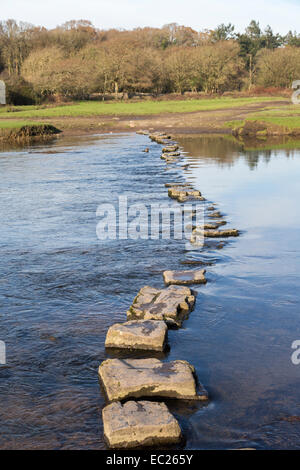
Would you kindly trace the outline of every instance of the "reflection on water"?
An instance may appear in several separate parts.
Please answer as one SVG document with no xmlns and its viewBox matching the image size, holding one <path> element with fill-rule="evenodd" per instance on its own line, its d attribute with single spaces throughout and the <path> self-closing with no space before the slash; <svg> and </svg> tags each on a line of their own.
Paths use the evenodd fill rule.
<svg viewBox="0 0 300 470">
<path fill-rule="evenodd" d="M 0 368 L 0 448 L 104 449 L 101 416 L 104 400 L 99 388 L 97 370 L 99 363 L 109 355 L 104 349 L 105 333 L 112 323 L 125 320 L 125 313 L 141 285 L 163 286 L 161 272 L 166 269 L 182 269 L 182 263 L 190 263 L 186 268 L 204 264 L 207 270 L 208 285 L 195 287 L 198 292 L 196 307 L 182 329 L 169 331 L 170 350 L 163 357 L 169 360 L 186 359 L 194 365 L 201 381 L 209 391 L 211 399 L 208 405 L 170 402 L 169 406 L 181 423 L 186 437 L 186 448 L 298 448 L 300 423 L 291 416 L 299 416 L 299 388 L 300 368 L 291 364 L 291 342 L 299 338 L 299 196 L 300 152 L 287 144 L 287 150 L 247 149 L 244 144 L 220 137 L 180 138 L 187 153 L 184 163 L 190 166 L 183 172 L 180 162 L 167 166 L 160 158 L 160 147 L 143 136 L 118 135 L 77 139 L 61 139 L 55 142 L 0 154 L 1 196 L 0 339 L 7 343 L 7 365 Z M 226 215 L 228 226 L 240 229 L 243 235 L 220 246 L 220 241 L 208 241 L 200 252 L 186 252 L 184 241 L 153 240 L 99 241 L 96 237 L 96 207 L 103 202 L 116 202 L 119 194 L 128 194 L 130 202 L 168 202 L 165 182 L 183 180 L 183 176 L 196 187 Z M 150 148 L 149 155 L 141 152 L 146 146 Z"/>
<path fill-rule="evenodd" d="M 233 166 L 239 157 L 243 157 L 251 169 L 256 168 L 259 160 L 264 160 L 267 164 L 272 156 L 278 153 L 281 155 L 285 154 L 288 157 L 292 157 L 300 148 L 300 141 L 287 136 L 279 136 L 275 138 L 264 140 L 253 139 L 239 140 L 231 136 L 217 136 L 205 135 L 203 136 L 190 136 L 192 137 L 180 136 L 179 141 L 189 155 L 198 157 L 199 153 L 220 165 Z"/>
</svg>

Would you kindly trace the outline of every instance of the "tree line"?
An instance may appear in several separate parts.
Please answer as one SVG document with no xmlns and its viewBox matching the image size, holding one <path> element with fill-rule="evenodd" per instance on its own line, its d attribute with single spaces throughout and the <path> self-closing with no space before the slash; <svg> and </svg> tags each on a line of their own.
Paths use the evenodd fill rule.
<svg viewBox="0 0 300 470">
<path fill-rule="evenodd" d="M 95 28 L 89 20 L 70 21 L 52 30 L 13 20 L 0 21 L 0 77 L 7 82 L 11 101 L 38 102 L 56 97 L 63 97 L 69 99 L 84 99 L 94 94 L 145 93 L 157 94 L 177 92 L 182 93 L 189 91 L 209 93 L 221 93 L 234 90 L 251 90 L 252 86 L 271 87 L 290 87 L 293 80 L 300 79 L 300 34 L 290 31 L 284 36 L 274 33 L 269 25 L 263 31 L 258 22 L 253 19 L 243 33 L 236 32 L 233 24 L 222 24 L 213 30 L 196 31 L 191 28 L 172 23 L 159 28 L 139 28 L 132 30 L 102 30 Z"/>
</svg>

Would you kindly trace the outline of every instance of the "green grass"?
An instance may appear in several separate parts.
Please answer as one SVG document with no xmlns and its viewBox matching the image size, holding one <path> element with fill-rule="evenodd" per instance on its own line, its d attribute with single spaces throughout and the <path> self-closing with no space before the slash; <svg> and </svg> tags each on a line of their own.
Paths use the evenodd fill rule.
<svg viewBox="0 0 300 470">
<path fill-rule="evenodd" d="M 259 120 L 263 122 L 279 126 L 284 128 L 290 130 L 300 129 L 300 116 L 285 117 L 283 116 L 281 117 L 250 117 L 249 120 Z"/>
<path fill-rule="evenodd" d="M 252 114 L 246 119 L 253 120 L 257 120 L 271 124 L 277 125 L 285 128 L 290 130 L 299 129 L 300 127 L 300 105 L 290 105 L 284 107 L 280 109 L 272 109 L 274 110 L 267 109 L 259 113 Z"/>
<path fill-rule="evenodd" d="M 6 130 L 18 129 L 24 126 L 29 126 L 42 124 L 35 121 L 34 122 L 26 121 L 8 121 L 0 120 L 0 129 Z"/>
<path fill-rule="evenodd" d="M 256 116 L 276 117 L 277 116 L 295 116 L 300 115 L 300 105 L 291 105 L 293 104 L 286 106 L 282 106 L 279 108 L 270 107 L 266 107 L 258 113 L 256 113 Z"/>
<path fill-rule="evenodd" d="M 19 106 L 12 106 L 6 105 L 8 106 L 0 106 L 0 117 L 2 113 L 3 114 L 8 115 L 13 118 L 14 118 L 18 115 L 14 114 L 14 113 L 19 111 L 26 110 L 26 111 L 38 109 L 39 107 L 35 105 Z"/>
<path fill-rule="evenodd" d="M 62 105 L 48 108 L 36 106 L 20 106 L 13 108 L 16 112 L 8 112 L 9 108 L 1 108 L 0 113 L 0 117 L 11 118 L 21 117 L 26 118 L 51 117 L 68 117 L 112 115 L 145 115 L 167 113 L 177 113 L 198 111 L 211 110 L 219 110 L 246 105 L 277 100 L 285 100 L 281 97 L 231 98 L 224 98 L 177 101 L 159 101 L 127 102 L 98 102 L 90 101 L 80 102 L 69 105 Z"/>
<path fill-rule="evenodd" d="M 291 105 L 280 108 L 267 108 L 257 113 L 252 113 L 247 116 L 247 121 L 258 121 L 279 126 L 286 129 L 291 130 L 300 129 L 300 105 Z M 225 123 L 226 127 L 235 128 L 243 126 L 246 122 L 241 120 L 242 121 L 229 121 Z"/>
</svg>

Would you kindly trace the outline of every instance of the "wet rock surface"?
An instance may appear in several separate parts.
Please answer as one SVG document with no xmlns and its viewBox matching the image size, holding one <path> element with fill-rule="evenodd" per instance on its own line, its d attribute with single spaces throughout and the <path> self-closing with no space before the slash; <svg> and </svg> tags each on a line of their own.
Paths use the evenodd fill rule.
<svg viewBox="0 0 300 470">
<path fill-rule="evenodd" d="M 180 156 L 180 152 L 171 152 L 169 153 L 162 153 L 161 158 L 162 159 L 168 161 L 176 161 L 178 156 Z"/>
<path fill-rule="evenodd" d="M 107 333 L 105 344 L 106 348 L 115 348 L 144 350 L 163 351 L 165 348 L 167 337 L 167 326 L 164 321 L 159 322 L 152 320 L 133 320 L 125 323 L 118 323 L 111 326 Z"/>
<path fill-rule="evenodd" d="M 172 145 L 168 145 L 162 149 L 162 152 L 165 153 L 171 153 L 176 152 L 179 148 L 180 147 L 176 144 Z"/>
<path fill-rule="evenodd" d="M 227 222 L 223 220 L 222 221 L 218 221 L 213 223 L 206 223 L 202 226 L 204 227 L 195 227 L 195 229 L 199 228 L 201 230 L 217 230 L 220 226 L 228 224 L 227 223 Z"/>
<path fill-rule="evenodd" d="M 207 399 L 207 392 L 200 385 L 198 394 L 194 375 L 195 371 L 192 365 L 185 361 L 179 361 L 163 362 L 153 357 L 148 359 L 109 359 L 103 362 L 99 368 L 99 376 L 102 382 L 109 401 L 119 401 L 131 398 L 156 397 L 163 397 L 179 399 L 198 400 L 202 400 Z"/>
<path fill-rule="evenodd" d="M 127 313 L 128 320 L 136 319 L 155 320 L 165 321 L 170 326 L 180 327 L 183 321 L 193 309 L 195 301 L 195 297 L 189 288 L 181 286 L 170 286 L 164 289 L 157 289 L 147 286 L 141 288 Z"/>
<path fill-rule="evenodd" d="M 107 443 L 111 448 L 128 448 L 144 446 L 153 446 L 165 444 L 175 444 L 180 442 L 181 438 L 181 430 L 177 421 L 169 411 L 165 403 L 146 401 L 129 401 L 124 404 L 117 402 L 112 403 L 104 408 L 102 412 L 104 431 L 104 436 Z"/>
<path fill-rule="evenodd" d="M 182 189 L 178 187 L 168 188 L 168 196 L 173 199 L 177 200 L 179 202 L 185 202 L 189 200 L 200 200 L 202 201 L 206 199 L 201 195 L 201 192 L 197 190 L 187 189 Z"/>
<path fill-rule="evenodd" d="M 199 237 L 203 236 L 207 238 L 220 238 L 235 237 L 239 236 L 240 232 L 236 229 L 219 230 L 209 229 L 202 229 L 201 227 L 197 227 L 197 228 L 193 230 L 191 240 L 192 242 L 198 235 Z"/>
<path fill-rule="evenodd" d="M 204 230 L 204 237 L 216 238 L 220 238 L 225 237 L 223 238 L 231 237 L 235 237 L 239 236 L 240 232 L 236 229 L 228 229 L 226 230 Z"/>
<path fill-rule="evenodd" d="M 148 135 L 149 133 L 149 131 L 145 130 L 138 130 L 137 129 L 136 134 L 143 135 Z"/>
<path fill-rule="evenodd" d="M 163 154 L 161 155 L 161 159 L 162 159 L 167 163 L 174 163 L 178 160 L 178 156 L 169 154 Z"/>
<path fill-rule="evenodd" d="M 205 275 L 206 269 L 200 269 L 202 270 L 189 271 L 191 270 L 177 271 L 165 271 L 163 274 L 163 278 L 166 285 L 184 285 L 201 284 L 205 284 L 207 281 Z"/>
<path fill-rule="evenodd" d="M 167 134 L 163 133 L 151 133 L 150 135 L 149 133 L 149 138 L 153 141 L 159 144 L 166 145 L 164 144 L 168 144 L 168 140 L 171 139 L 171 136 Z"/>
<path fill-rule="evenodd" d="M 213 218 L 222 218 L 223 216 L 221 212 L 219 211 L 215 211 L 210 213 L 206 216 L 208 217 Z"/>
</svg>

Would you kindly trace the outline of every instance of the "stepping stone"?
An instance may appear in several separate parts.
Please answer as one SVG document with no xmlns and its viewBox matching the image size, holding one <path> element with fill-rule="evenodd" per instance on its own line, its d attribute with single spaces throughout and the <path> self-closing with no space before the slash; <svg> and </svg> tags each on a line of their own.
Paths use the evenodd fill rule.
<svg viewBox="0 0 300 470">
<path fill-rule="evenodd" d="M 163 272 L 163 277 L 165 284 L 169 286 L 172 285 L 183 285 L 202 284 L 206 284 L 207 280 L 206 281 L 205 275 L 206 269 L 194 271 L 187 270 L 181 271 L 167 271 Z"/>
<path fill-rule="evenodd" d="M 168 189 L 168 196 L 173 199 L 177 199 L 182 196 L 186 196 L 186 191 L 184 190 L 178 189 L 178 187 L 174 188 L 172 188 Z"/>
<path fill-rule="evenodd" d="M 123 404 L 116 402 L 110 404 L 103 409 L 102 414 L 104 429 L 104 437 L 109 447 L 114 448 L 130 448 L 144 446 L 150 446 L 171 444 L 175 444 L 180 442 L 182 436 L 180 427 L 177 421 L 169 411 L 165 403 L 146 401 L 129 401 Z"/>
<path fill-rule="evenodd" d="M 219 218 L 223 217 L 223 216 L 220 211 L 214 211 L 216 212 L 212 212 L 207 215 L 208 217 L 213 218 Z"/>
<path fill-rule="evenodd" d="M 223 221 L 217 221 L 214 223 L 206 223 L 203 225 L 197 225 L 199 226 L 193 225 L 187 225 L 186 228 L 191 229 L 192 229 L 194 233 L 200 232 L 198 233 L 201 234 L 202 234 L 203 230 L 215 230 L 219 228 L 220 226 L 228 224 L 226 223 L 228 222 L 221 220 Z"/>
<path fill-rule="evenodd" d="M 168 144 L 169 143 L 165 141 L 167 141 L 172 138 L 171 137 L 171 136 L 164 133 L 151 133 L 153 134 L 149 134 L 149 138 L 153 141 L 154 141 L 159 144 L 166 145 L 164 144 Z"/>
<path fill-rule="evenodd" d="M 162 137 L 151 135 L 149 135 L 149 138 L 153 141 L 159 144 L 165 145 L 164 144 L 167 142 L 163 139 L 165 139 L 162 135 Z"/>
<path fill-rule="evenodd" d="M 195 297 L 188 287 L 178 286 L 171 286 L 160 290 L 147 286 L 141 288 L 134 300 L 132 305 L 127 312 L 127 319 L 130 320 L 136 319 L 155 320 L 165 321 L 168 326 L 173 326 L 180 327 L 184 320 L 193 309 L 195 301 Z"/>
<path fill-rule="evenodd" d="M 196 235 L 203 236 L 209 238 L 220 238 L 231 237 L 235 237 L 239 236 L 239 232 L 237 229 L 217 230 L 202 230 L 198 228 L 197 229 L 193 231 L 193 236 L 198 236 Z"/>
<path fill-rule="evenodd" d="M 215 262 L 214 260 L 210 261 L 196 260 L 189 259 L 185 260 L 181 260 L 180 263 L 180 264 L 185 265 L 200 265 L 211 266 L 215 264 Z"/>
<path fill-rule="evenodd" d="M 166 323 L 162 321 L 146 320 L 133 320 L 125 323 L 117 323 L 111 326 L 108 330 L 105 343 L 105 347 L 110 348 L 120 348 L 131 349 L 146 350 L 163 351 L 166 345 L 167 331 L 168 329 Z"/>
<path fill-rule="evenodd" d="M 179 146 L 175 144 L 176 145 L 168 145 L 162 149 L 163 154 L 164 153 L 175 152 L 179 149 Z"/>
<path fill-rule="evenodd" d="M 214 223 L 203 224 L 205 225 L 202 227 L 194 227 L 197 229 L 199 228 L 200 230 L 204 229 L 205 230 L 211 230 L 209 229 L 215 230 L 219 228 L 220 226 L 228 224 L 227 223 L 227 222 L 223 220 L 222 221 L 218 221 Z"/>
<path fill-rule="evenodd" d="M 167 154 L 162 153 L 162 156 L 167 157 L 176 157 L 181 155 L 179 151 L 175 151 L 177 152 L 173 152 L 165 153 Z"/>
<path fill-rule="evenodd" d="M 205 198 L 201 196 L 201 192 L 197 190 L 186 190 L 178 189 L 178 187 L 174 187 L 176 188 L 172 188 L 168 189 L 168 195 L 170 198 L 178 200 L 180 202 L 184 202 L 190 199 L 201 200 L 201 201 L 205 200 Z"/>
<path fill-rule="evenodd" d="M 168 154 L 163 154 L 160 158 L 166 161 L 166 163 L 176 163 L 177 161 L 177 157 L 170 156 L 170 158 Z"/>
<path fill-rule="evenodd" d="M 180 152 L 173 152 L 171 153 L 166 153 L 168 154 L 163 153 L 161 156 L 161 159 L 165 160 L 169 160 L 173 159 L 175 162 L 176 158 L 174 158 L 180 156 Z"/>
<path fill-rule="evenodd" d="M 109 401 L 119 401 L 131 398 L 156 397 L 163 397 L 179 399 L 198 400 L 207 399 L 207 393 L 202 386 L 198 396 L 194 374 L 195 370 L 188 362 L 179 360 L 168 362 L 163 362 L 154 358 L 148 359 L 110 359 L 103 361 L 99 368 L 99 374 Z"/>
<path fill-rule="evenodd" d="M 150 133 L 146 130 L 138 130 L 137 129 L 136 134 L 144 135 L 148 135 Z"/>
</svg>

